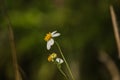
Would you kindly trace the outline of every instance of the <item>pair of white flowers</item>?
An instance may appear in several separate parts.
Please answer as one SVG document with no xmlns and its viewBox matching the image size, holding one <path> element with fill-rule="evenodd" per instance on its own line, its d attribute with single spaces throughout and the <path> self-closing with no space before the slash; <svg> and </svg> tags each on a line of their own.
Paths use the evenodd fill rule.
<svg viewBox="0 0 120 80">
<path fill-rule="evenodd" d="M 55 42 L 54 39 L 56 37 L 60 36 L 60 33 L 57 33 L 57 31 L 52 31 L 54 32 L 50 32 L 47 34 L 46 35 L 44 39 L 47 43 L 47 50 L 50 50 L 51 48 L 51 46 L 53 46 Z M 48 61 L 49 61 L 53 62 L 55 57 L 56 60 L 56 62 L 59 62 L 57 63 L 62 64 L 64 61 L 60 58 L 56 58 L 57 57 L 56 54 L 52 54 L 48 57 Z"/>
</svg>

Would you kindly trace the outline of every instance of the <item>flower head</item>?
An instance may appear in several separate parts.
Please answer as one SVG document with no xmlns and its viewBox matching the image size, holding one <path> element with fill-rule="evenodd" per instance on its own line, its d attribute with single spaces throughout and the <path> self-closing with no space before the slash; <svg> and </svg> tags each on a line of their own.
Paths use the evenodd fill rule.
<svg viewBox="0 0 120 80">
<path fill-rule="evenodd" d="M 64 62 L 63 59 L 59 58 L 56 58 L 56 62 L 59 64 L 62 64 Z"/>
<path fill-rule="evenodd" d="M 54 62 L 54 60 L 57 56 L 57 54 L 56 53 L 52 53 L 52 54 L 48 56 L 48 61 L 50 62 Z"/>
<path fill-rule="evenodd" d="M 47 40 L 47 48 L 49 51 L 51 47 L 54 43 L 54 39 L 52 38 L 60 36 L 60 33 L 57 33 L 57 31 L 53 31 L 52 33 L 50 32 L 47 34 L 46 35 L 44 39 L 46 42 Z"/>
</svg>

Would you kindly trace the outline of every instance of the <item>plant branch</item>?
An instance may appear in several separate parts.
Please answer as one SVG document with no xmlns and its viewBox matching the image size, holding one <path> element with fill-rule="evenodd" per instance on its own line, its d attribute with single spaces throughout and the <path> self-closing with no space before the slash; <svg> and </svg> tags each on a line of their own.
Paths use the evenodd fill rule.
<svg viewBox="0 0 120 80">
<path fill-rule="evenodd" d="M 119 56 L 118 54 L 119 58 L 120 60 L 120 37 L 118 29 L 118 27 L 115 14 L 112 4 L 110 7 L 110 11 L 113 25 L 114 33 L 117 45 L 118 51 Z"/>
<path fill-rule="evenodd" d="M 5 3 L 6 5 L 5 0 L 0 1 L 3 2 L 1 4 L 3 5 L 1 10 L 5 19 L 6 23 L 7 23 L 8 31 L 9 40 L 10 44 L 12 57 L 13 61 L 14 72 L 15 76 L 15 80 L 21 80 L 21 79 L 18 67 L 17 58 L 17 57 L 16 53 L 17 55 L 16 50 L 15 44 L 13 31 L 11 21 L 10 21 L 6 7 Z"/>
<path fill-rule="evenodd" d="M 71 76 L 72 80 L 75 80 L 72 73 L 70 68 L 66 60 L 60 47 L 58 43 L 55 41 L 56 44 L 60 52 L 62 57 L 65 62 L 67 68 Z"/>
<path fill-rule="evenodd" d="M 57 66 L 62 75 L 64 76 L 66 80 L 68 80 L 67 76 L 66 75 L 61 68 L 61 67 L 62 66 L 57 64 Z"/>
</svg>

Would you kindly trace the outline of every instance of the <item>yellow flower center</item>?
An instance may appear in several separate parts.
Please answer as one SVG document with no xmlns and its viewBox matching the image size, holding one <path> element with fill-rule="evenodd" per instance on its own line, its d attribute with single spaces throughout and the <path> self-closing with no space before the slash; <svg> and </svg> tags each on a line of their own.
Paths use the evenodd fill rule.
<svg viewBox="0 0 120 80">
<path fill-rule="evenodd" d="M 50 40 L 52 36 L 50 32 L 47 34 L 46 35 L 44 39 L 46 41 Z"/>
<path fill-rule="evenodd" d="M 54 60 L 57 56 L 57 54 L 56 53 L 52 53 L 52 54 L 48 56 L 48 60 L 49 62 L 53 62 Z"/>
</svg>

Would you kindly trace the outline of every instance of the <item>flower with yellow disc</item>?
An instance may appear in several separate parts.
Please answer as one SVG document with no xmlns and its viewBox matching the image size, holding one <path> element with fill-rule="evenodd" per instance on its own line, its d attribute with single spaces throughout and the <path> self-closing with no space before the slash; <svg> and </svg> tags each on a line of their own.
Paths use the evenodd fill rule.
<svg viewBox="0 0 120 80">
<path fill-rule="evenodd" d="M 48 56 L 48 61 L 50 62 L 54 62 L 54 60 L 57 56 L 57 54 L 56 53 L 52 53 L 52 54 Z"/>
<path fill-rule="evenodd" d="M 44 39 L 46 42 L 47 40 L 47 48 L 49 51 L 51 47 L 54 43 L 54 39 L 52 38 L 60 36 L 60 33 L 57 33 L 57 31 L 52 31 L 54 32 L 50 32 L 47 34 L 46 35 Z"/>
</svg>

